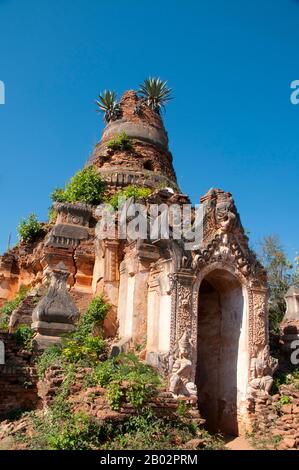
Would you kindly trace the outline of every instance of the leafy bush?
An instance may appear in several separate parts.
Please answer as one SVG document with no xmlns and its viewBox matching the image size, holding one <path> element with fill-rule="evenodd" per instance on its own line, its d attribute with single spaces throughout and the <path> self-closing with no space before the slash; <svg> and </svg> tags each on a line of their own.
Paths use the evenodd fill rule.
<svg viewBox="0 0 299 470">
<path fill-rule="evenodd" d="M 112 410 L 117 411 L 121 408 L 121 404 L 124 397 L 124 393 L 123 391 L 120 383 L 116 381 L 113 381 L 108 385 L 107 390 L 107 396 L 108 402 Z"/>
<path fill-rule="evenodd" d="M 110 382 L 111 381 L 116 370 L 115 363 L 115 361 L 110 359 L 98 364 L 95 368 L 93 372 L 91 380 L 93 385 L 97 385 L 98 384 L 103 387 L 107 387 Z"/>
<path fill-rule="evenodd" d="M 80 202 L 95 205 L 101 202 L 105 187 L 102 179 L 93 167 L 88 167 L 76 173 L 66 185 L 65 189 L 57 188 L 54 190 L 51 196 L 52 200 L 56 202 L 66 202 L 73 203 Z"/>
<path fill-rule="evenodd" d="M 48 441 L 50 450 L 88 450 L 92 449 L 94 445 L 98 444 L 97 439 L 97 428 L 99 427 L 89 416 L 81 412 L 71 417 L 66 423 L 62 430 L 60 430 L 49 435 Z"/>
<path fill-rule="evenodd" d="M 289 385 L 294 385 L 296 389 L 297 388 L 299 389 L 299 369 L 295 369 L 291 371 L 293 372 L 278 370 L 275 374 L 273 378 L 274 378 L 273 384 L 271 390 L 271 395 L 279 393 L 279 387 L 284 384 Z"/>
<path fill-rule="evenodd" d="M 65 365 L 83 362 L 87 365 L 92 365 L 98 361 L 100 355 L 106 351 L 106 344 L 104 340 L 101 336 L 95 336 L 93 333 L 95 328 L 102 324 L 110 307 L 101 296 L 93 299 L 89 305 L 86 312 L 82 316 L 78 324 L 75 332 L 67 336 L 63 339 L 63 343 L 61 347 L 55 346 L 49 348 L 38 358 L 38 373 L 39 377 L 43 377 L 47 368 L 54 364 Z"/>
<path fill-rule="evenodd" d="M 289 396 L 285 395 L 283 395 L 280 397 L 279 404 L 282 405 L 290 404 L 291 401 Z"/>
<path fill-rule="evenodd" d="M 19 434 L 22 444 L 26 443 L 31 449 L 38 450 L 144 450 L 163 450 L 180 449 L 189 441 L 197 436 L 202 438 L 206 449 L 220 450 L 224 448 L 224 443 L 220 436 L 212 436 L 206 431 L 200 429 L 194 424 L 179 418 L 174 420 L 170 417 L 159 418 L 152 409 L 145 409 L 139 414 L 132 416 L 123 422 L 119 422 L 112 420 L 100 421 L 82 412 L 73 413 L 69 403 L 60 394 L 54 400 L 47 413 L 42 416 L 36 412 L 26 413 L 27 418 L 30 418 L 34 432 L 24 442 L 24 435 Z"/>
<path fill-rule="evenodd" d="M 263 239 L 260 246 L 260 260 L 267 271 L 267 275 L 269 287 L 269 328 L 271 333 L 279 334 L 279 326 L 285 314 L 286 308 L 285 296 L 289 287 L 298 284 L 299 280 L 299 270 L 296 268 L 297 262 L 295 258 L 295 268 L 288 258 L 278 236 L 273 236 L 268 236 Z"/>
<path fill-rule="evenodd" d="M 102 445 L 100 449 L 113 450 L 168 450 L 181 448 L 184 444 L 197 436 L 198 428 L 180 419 L 174 420 L 166 417 L 162 418 L 157 417 L 153 410 L 145 409 L 142 413 L 131 417 L 122 424 L 114 428 L 114 433 L 109 435 L 106 444 Z M 206 434 L 207 444 L 212 446 L 212 440 L 215 448 L 220 448 L 224 446 L 218 437 L 216 446 L 216 439 L 213 440 L 210 435 Z"/>
<path fill-rule="evenodd" d="M 33 338 L 35 333 L 34 332 L 29 326 L 25 325 L 20 325 L 17 329 L 14 334 L 14 336 L 18 344 L 24 348 L 27 352 L 32 352 L 33 348 Z"/>
<path fill-rule="evenodd" d="M 7 330 L 10 317 L 13 312 L 21 303 L 25 298 L 27 295 L 29 289 L 27 287 L 23 286 L 22 286 L 14 299 L 6 302 L 5 303 L 0 310 L 1 319 L 0 320 L 0 329 L 4 329 Z"/>
<path fill-rule="evenodd" d="M 55 224 L 57 217 L 58 213 L 55 209 L 54 207 L 50 207 L 48 213 L 48 220 L 50 224 Z"/>
<path fill-rule="evenodd" d="M 101 337 L 88 335 L 82 342 L 72 339 L 66 341 L 61 354 L 62 358 L 72 363 L 76 363 L 84 360 L 90 363 L 97 361 L 100 355 L 105 352 L 106 348 L 106 343 Z"/>
<path fill-rule="evenodd" d="M 132 151 L 133 147 L 132 142 L 128 135 L 124 131 L 119 134 L 115 136 L 108 142 L 107 146 L 110 150 L 117 151 Z"/>
<path fill-rule="evenodd" d="M 123 205 L 126 200 L 132 197 L 133 198 L 137 201 L 142 199 L 146 199 L 152 192 L 152 189 L 143 187 L 139 187 L 134 185 L 129 185 L 128 187 L 115 193 L 113 196 L 106 200 L 106 203 L 111 205 L 115 211 L 116 210 Z"/>
<path fill-rule="evenodd" d="M 156 389 L 160 384 L 160 378 L 154 369 L 140 361 L 132 352 L 126 355 L 121 355 L 97 365 L 93 372 L 91 383 L 100 385 L 107 388 L 107 395 L 108 401 L 112 409 L 116 410 L 120 409 L 122 400 L 126 398 L 128 402 L 132 404 L 135 408 L 140 408 L 150 399 Z"/>
<path fill-rule="evenodd" d="M 40 237 L 43 232 L 42 225 L 38 222 L 37 217 L 34 213 L 30 214 L 27 220 L 23 219 L 20 222 L 18 227 L 18 231 L 19 237 L 21 242 L 26 243 L 30 243 L 35 241 Z"/>
<path fill-rule="evenodd" d="M 92 333 L 94 328 L 98 325 L 102 325 L 105 319 L 110 307 L 104 300 L 102 296 L 98 296 L 93 299 L 90 303 L 85 314 L 81 318 L 74 336 L 77 339 L 84 339 L 88 335 Z"/>
<path fill-rule="evenodd" d="M 45 373 L 50 366 L 55 365 L 61 365 L 62 360 L 61 359 L 62 352 L 62 348 L 58 346 L 54 345 L 46 349 L 38 359 L 37 364 L 37 373 L 39 378 L 41 379 L 44 377 Z"/>
<path fill-rule="evenodd" d="M 185 401 L 181 400 L 178 402 L 177 413 L 178 415 L 183 418 L 186 414 L 188 410 L 188 407 Z"/>
</svg>

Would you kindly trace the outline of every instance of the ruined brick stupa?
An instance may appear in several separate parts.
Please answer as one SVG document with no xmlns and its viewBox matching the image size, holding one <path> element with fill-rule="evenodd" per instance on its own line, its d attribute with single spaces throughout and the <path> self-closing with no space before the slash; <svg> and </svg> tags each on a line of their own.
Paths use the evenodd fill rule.
<svg viewBox="0 0 299 470">
<path fill-rule="evenodd" d="M 106 335 L 114 339 L 113 354 L 140 346 L 143 358 L 167 376 L 170 391 L 176 396 L 185 395 L 198 404 L 201 413 L 211 430 L 237 434 L 246 429 L 258 400 L 263 400 L 271 387 L 274 364 L 269 354 L 267 314 L 267 284 L 265 272 L 250 249 L 231 194 L 219 189 L 212 189 L 200 199 L 205 208 L 202 240 L 190 250 L 186 249 L 182 240 L 140 238 L 136 240 L 113 237 L 101 240 L 95 234 L 102 214 L 97 208 L 83 204 L 56 204 L 58 213 L 56 224 L 51 226 L 44 240 L 25 246 L 21 245 L 5 254 L 0 260 L 0 302 L 13 297 L 22 284 L 38 289 L 44 285 L 49 273 L 52 278 L 51 296 L 60 295 L 62 300 L 50 308 L 46 300 L 37 310 L 28 297 L 25 311 L 16 312 L 10 328 L 19 323 L 32 324 L 31 314 L 34 309 L 33 322 L 41 348 L 50 344 L 65 331 L 70 331 L 79 311 L 83 311 L 92 297 L 102 292 L 113 308 L 105 322 Z M 109 122 L 87 165 L 95 167 L 105 180 L 108 193 L 112 194 L 129 185 L 148 187 L 152 190 L 145 203 L 184 206 L 190 199 L 179 190 L 168 144 L 168 139 L 161 117 L 133 92 L 129 91 L 122 97 L 119 117 Z M 132 143 L 130 149 L 111 150 L 107 145 L 110 140 L 124 131 Z M 63 286 L 67 282 L 69 294 Z"/>
</svg>

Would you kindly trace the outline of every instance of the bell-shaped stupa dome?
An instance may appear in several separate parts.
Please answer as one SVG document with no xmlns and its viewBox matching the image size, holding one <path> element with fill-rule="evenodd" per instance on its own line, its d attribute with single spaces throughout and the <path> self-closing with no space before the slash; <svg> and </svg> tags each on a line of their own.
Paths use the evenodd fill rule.
<svg viewBox="0 0 299 470">
<path fill-rule="evenodd" d="M 124 94 L 120 102 L 120 111 L 116 119 L 110 121 L 104 129 L 101 140 L 96 146 L 87 164 L 95 167 L 111 189 L 132 184 L 153 187 L 171 186 L 177 188 L 176 177 L 172 162 L 172 156 L 168 147 L 168 137 L 160 114 L 151 109 L 142 98 L 138 96 L 136 92 L 131 90 Z M 123 144 L 122 135 L 128 142 Z"/>
</svg>

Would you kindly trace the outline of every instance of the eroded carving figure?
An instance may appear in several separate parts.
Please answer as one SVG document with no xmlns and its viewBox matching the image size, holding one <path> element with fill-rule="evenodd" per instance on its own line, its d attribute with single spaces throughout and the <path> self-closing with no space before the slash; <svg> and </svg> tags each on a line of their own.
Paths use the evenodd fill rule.
<svg viewBox="0 0 299 470">
<path fill-rule="evenodd" d="M 219 202 L 217 200 L 215 214 L 217 224 L 220 224 L 222 231 L 225 232 L 229 231 L 233 227 L 236 220 L 236 212 L 232 196 L 228 193 L 220 197 L 220 195 L 218 196 Z"/>
<path fill-rule="evenodd" d="M 178 342 L 178 350 L 177 357 L 174 363 L 172 368 L 172 372 L 170 378 L 170 390 L 174 395 L 197 396 L 197 389 L 194 383 L 191 378 L 192 374 L 192 363 L 190 359 L 190 351 L 191 345 L 189 337 L 186 331 Z"/>
<path fill-rule="evenodd" d="M 278 361 L 270 356 L 269 347 L 265 346 L 260 352 L 257 352 L 257 348 L 255 348 L 255 357 L 251 359 L 250 370 L 250 380 L 248 390 L 248 398 L 254 398 L 260 396 L 266 396 L 268 395 L 273 383 L 273 378 L 272 376 L 276 369 L 278 365 Z"/>
</svg>

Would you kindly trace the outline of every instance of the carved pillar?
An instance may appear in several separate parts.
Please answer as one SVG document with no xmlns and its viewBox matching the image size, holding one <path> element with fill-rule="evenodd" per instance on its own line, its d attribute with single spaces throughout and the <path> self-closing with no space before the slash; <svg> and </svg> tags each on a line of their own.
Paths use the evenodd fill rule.
<svg viewBox="0 0 299 470">
<path fill-rule="evenodd" d="M 192 364 L 192 375 L 191 380 L 195 381 L 196 365 L 196 357 L 197 323 L 195 326 L 194 322 L 197 322 L 197 315 L 194 319 L 193 310 L 192 288 L 194 280 L 194 275 L 192 271 L 188 269 L 183 269 L 178 273 L 171 275 L 172 287 L 172 302 L 171 325 L 171 351 L 169 368 L 172 369 L 173 363 L 178 353 L 178 346 L 180 341 L 184 334 L 187 334 L 188 341 L 190 342 L 189 354 L 189 358 Z"/>
<path fill-rule="evenodd" d="M 187 269 L 172 275 L 173 288 L 172 295 L 172 307 L 171 330 L 171 349 L 174 350 L 176 343 L 183 335 L 187 330 L 191 339 L 192 331 L 192 285 L 194 281 L 194 276 L 191 270 L 187 270 Z"/>
<path fill-rule="evenodd" d="M 158 351 L 159 347 L 159 338 L 158 329 L 159 321 L 160 307 L 159 296 L 160 298 L 159 279 L 160 269 L 156 267 L 151 270 L 148 285 L 148 303 L 147 308 L 148 312 L 147 319 L 147 350 L 151 352 Z"/>
<path fill-rule="evenodd" d="M 101 240 L 102 251 L 102 260 L 101 264 L 103 270 L 102 287 L 105 297 L 111 306 L 109 313 L 104 322 L 105 335 L 113 337 L 116 335 L 118 326 L 117 321 L 117 311 L 119 292 L 119 281 L 120 277 L 119 270 L 119 240 Z"/>
<path fill-rule="evenodd" d="M 119 240 L 105 240 L 104 243 L 105 260 L 104 277 L 104 282 L 110 282 L 119 281 Z"/>
<path fill-rule="evenodd" d="M 126 253 L 124 259 L 121 263 L 120 270 L 120 280 L 118 306 L 118 317 L 120 325 L 120 336 L 123 338 L 132 339 L 136 342 L 143 341 L 146 335 L 147 313 L 148 287 L 148 281 L 151 263 L 159 258 L 159 254 L 156 247 L 141 241 L 129 243 L 125 249 Z"/>
<path fill-rule="evenodd" d="M 268 343 L 268 312 L 267 307 L 268 293 L 266 288 L 260 287 L 255 287 L 248 290 L 249 302 L 249 334 L 250 356 L 255 358 L 256 354 L 256 350 L 261 351 Z"/>
</svg>

